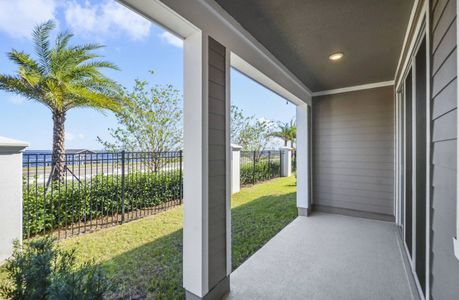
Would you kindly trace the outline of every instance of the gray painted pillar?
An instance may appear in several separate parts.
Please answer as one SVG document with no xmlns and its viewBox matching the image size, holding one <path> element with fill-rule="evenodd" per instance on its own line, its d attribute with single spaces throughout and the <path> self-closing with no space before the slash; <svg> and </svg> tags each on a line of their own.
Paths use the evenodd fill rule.
<svg viewBox="0 0 459 300">
<path fill-rule="evenodd" d="M 185 39 L 184 46 L 184 165 L 184 219 L 183 242 L 183 281 L 187 299 L 220 299 L 229 292 L 229 275 L 231 271 L 231 231 L 230 200 L 231 188 L 230 184 L 231 154 L 229 126 L 230 109 L 229 102 L 229 54 L 225 47 L 214 40 L 203 32 L 199 32 Z"/>
<path fill-rule="evenodd" d="M 280 150 L 280 165 L 281 171 L 280 173 L 281 177 L 287 177 L 291 176 L 292 170 L 292 158 L 291 160 L 292 154 L 292 148 L 288 147 L 281 147 Z"/>
<path fill-rule="evenodd" d="M 231 146 L 232 150 L 231 155 L 231 193 L 236 193 L 240 191 L 240 152 L 242 148 L 242 147 L 238 145 L 232 144 Z"/>
<path fill-rule="evenodd" d="M 22 152 L 28 145 L 27 143 L 6 138 L 0 136 L 0 262 L 10 257 L 12 253 L 14 240 L 22 241 Z"/>
</svg>

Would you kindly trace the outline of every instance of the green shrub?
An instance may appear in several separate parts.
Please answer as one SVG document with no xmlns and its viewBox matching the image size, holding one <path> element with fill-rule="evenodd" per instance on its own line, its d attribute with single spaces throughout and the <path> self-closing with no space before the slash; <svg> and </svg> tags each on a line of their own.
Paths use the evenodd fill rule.
<svg viewBox="0 0 459 300">
<path fill-rule="evenodd" d="M 241 165 L 240 172 L 240 181 L 242 185 L 252 184 L 258 182 L 270 179 L 279 176 L 280 170 L 280 161 L 274 161 L 260 160 L 254 164 L 252 162 Z"/>
<path fill-rule="evenodd" d="M 9 299 L 16 300 L 22 300 L 35 299 L 39 300 L 56 299 L 83 299 L 88 300 L 103 299 L 103 295 L 109 289 L 109 284 L 101 267 L 91 263 L 87 263 L 77 268 L 75 250 L 66 251 L 57 247 L 53 239 L 48 237 L 28 241 L 21 247 L 18 242 L 15 243 L 13 257 L 6 262 L 5 268 L 10 282 L 4 283 L 0 287 L 0 295 Z"/>
<path fill-rule="evenodd" d="M 121 213 L 122 209 L 122 192 L 121 175 L 98 175 L 80 182 L 75 180 L 64 183 L 54 182 L 45 193 L 44 186 L 31 184 L 24 186 L 23 214 L 24 218 L 23 233 L 33 235 L 42 231 L 44 226 L 46 231 L 67 226 L 73 223 Z M 180 199 L 182 182 L 179 170 L 154 173 L 132 173 L 125 175 L 124 201 L 125 213 L 136 209 L 155 206 L 168 201 Z"/>
</svg>

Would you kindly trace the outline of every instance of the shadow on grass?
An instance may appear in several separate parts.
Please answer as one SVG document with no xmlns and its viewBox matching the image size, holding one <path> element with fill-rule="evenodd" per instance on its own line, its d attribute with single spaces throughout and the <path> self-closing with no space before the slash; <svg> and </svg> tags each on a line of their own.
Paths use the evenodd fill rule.
<svg viewBox="0 0 459 300">
<path fill-rule="evenodd" d="M 184 299 L 184 292 L 182 285 L 182 238 L 183 230 L 178 230 L 170 234 L 130 251 L 124 253 L 102 263 L 103 267 L 108 271 L 112 287 L 108 299 Z M 297 216 L 294 192 L 280 195 L 263 196 L 232 209 L 233 265 L 233 271 Z"/>
</svg>

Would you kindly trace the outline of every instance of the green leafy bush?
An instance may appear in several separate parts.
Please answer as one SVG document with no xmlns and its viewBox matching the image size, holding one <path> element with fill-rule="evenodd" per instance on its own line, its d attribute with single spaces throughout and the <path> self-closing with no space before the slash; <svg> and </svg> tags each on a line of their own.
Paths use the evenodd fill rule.
<svg viewBox="0 0 459 300">
<path fill-rule="evenodd" d="M 121 175 L 98 175 L 80 182 L 75 180 L 65 183 L 53 182 L 46 192 L 44 185 L 25 185 L 23 189 L 24 193 L 23 199 L 24 233 L 32 235 L 42 231 L 44 226 L 46 231 L 67 226 L 75 222 L 92 220 L 102 216 L 108 216 L 121 213 L 122 209 L 122 185 Z M 147 207 L 152 207 L 168 201 L 180 199 L 182 182 L 180 170 L 153 173 L 132 173 L 125 175 L 124 200 L 125 212 Z"/>
<path fill-rule="evenodd" d="M 4 283 L 0 287 L 0 295 L 9 299 L 16 300 L 34 300 L 75 299 L 91 300 L 102 299 L 109 287 L 109 283 L 102 268 L 94 263 L 87 263 L 77 268 L 75 250 L 66 251 L 57 247 L 53 239 L 49 237 L 45 237 L 28 241 L 21 247 L 18 242 L 15 243 L 13 257 L 6 262 L 5 268 L 10 282 Z"/>
<path fill-rule="evenodd" d="M 242 164 L 240 170 L 240 181 L 242 185 L 252 184 L 258 182 L 270 179 L 279 176 L 280 170 L 280 161 L 275 161 L 259 160 L 254 164 L 253 162 Z"/>
</svg>

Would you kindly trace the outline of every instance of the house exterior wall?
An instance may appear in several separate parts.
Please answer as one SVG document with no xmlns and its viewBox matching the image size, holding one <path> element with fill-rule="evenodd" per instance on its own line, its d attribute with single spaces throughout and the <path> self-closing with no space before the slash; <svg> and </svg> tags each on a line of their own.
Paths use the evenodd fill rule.
<svg viewBox="0 0 459 300">
<path fill-rule="evenodd" d="M 432 110 L 432 192 L 431 229 L 431 293 L 432 299 L 457 299 L 459 292 L 458 280 L 459 276 L 459 260 L 454 256 L 453 239 L 456 235 L 456 184 L 457 134 L 456 130 L 457 114 L 457 63 L 456 0 L 433 0 L 431 4 L 431 67 L 432 85 L 431 92 L 432 100 L 431 104 Z"/>
<path fill-rule="evenodd" d="M 393 86 L 377 88 L 317 97 L 313 98 L 312 126 L 313 136 L 313 209 L 392 220 L 394 219 L 394 103 Z"/>
</svg>

